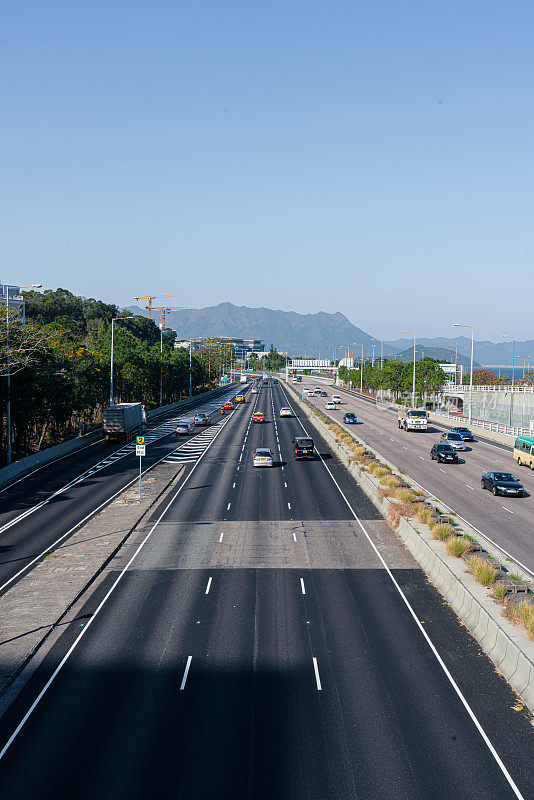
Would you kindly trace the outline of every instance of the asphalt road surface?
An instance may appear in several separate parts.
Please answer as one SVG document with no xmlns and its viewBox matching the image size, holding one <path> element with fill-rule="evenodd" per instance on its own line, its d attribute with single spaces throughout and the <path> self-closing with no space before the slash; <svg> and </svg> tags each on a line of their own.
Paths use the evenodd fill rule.
<svg viewBox="0 0 534 800">
<path fill-rule="evenodd" d="M 332 394 L 339 394 L 343 399 L 337 410 L 325 412 L 342 423 L 345 411 L 355 411 L 359 424 L 346 426 L 376 450 L 508 552 L 534 575 L 534 472 L 527 468 L 519 468 L 509 448 L 481 440 L 466 443 L 468 449 L 459 453 L 459 464 L 440 464 L 430 459 L 431 445 L 440 439 L 441 433 L 449 429 L 432 422 L 426 432 L 407 432 L 397 428 L 397 415 L 393 411 L 365 400 L 325 382 L 324 387 L 328 394 L 327 398 L 316 396 L 308 399 L 323 411 Z M 523 498 L 494 496 L 486 490 L 481 490 L 480 480 L 483 473 L 492 470 L 511 471 L 523 484 L 529 495 Z M 314 378 L 303 377 L 302 382 L 291 386 L 297 391 L 319 385 L 320 381 Z"/>
<path fill-rule="evenodd" d="M 0 797 L 5 798 L 129 798 L 345 800 L 350 798 L 416 800 L 533 797 L 533 729 L 526 713 L 513 710 L 516 697 L 322 440 L 314 436 L 321 458 L 306 463 L 292 459 L 292 437 L 304 430 L 297 418 L 279 419 L 279 408 L 288 404 L 282 385 L 266 386 L 235 412 L 194 465 L 189 466 L 173 497 L 164 499 L 146 528 L 118 554 L 95 589 L 0 722 Z M 271 469 L 253 469 L 252 453 L 259 446 L 272 448 L 276 464 Z M 265 412 L 265 424 L 251 423 L 253 410 Z"/>
</svg>

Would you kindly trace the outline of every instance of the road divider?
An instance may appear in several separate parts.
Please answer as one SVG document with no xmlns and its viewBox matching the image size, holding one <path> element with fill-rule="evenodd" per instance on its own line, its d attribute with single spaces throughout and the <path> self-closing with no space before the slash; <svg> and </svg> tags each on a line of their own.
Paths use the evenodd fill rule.
<svg viewBox="0 0 534 800">
<path fill-rule="evenodd" d="M 362 440 L 298 397 L 291 387 L 287 387 L 302 411 L 326 441 L 380 512 L 386 518 L 429 577 L 475 637 L 499 670 L 534 713 L 534 642 L 527 634 L 534 638 L 534 610 L 525 573 L 519 575 L 504 567 L 506 556 L 500 561 L 478 543 L 476 537 L 466 533 L 452 514 L 443 514 L 437 504 L 419 484 L 409 479 Z M 476 563 L 470 564 L 472 558 L 480 558 L 489 569 L 478 571 L 492 589 L 493 597 L 476 576 Z M 455 543 L 462 541 L 466 546 L 461 556 L 454 553 Z"/>
</svg>

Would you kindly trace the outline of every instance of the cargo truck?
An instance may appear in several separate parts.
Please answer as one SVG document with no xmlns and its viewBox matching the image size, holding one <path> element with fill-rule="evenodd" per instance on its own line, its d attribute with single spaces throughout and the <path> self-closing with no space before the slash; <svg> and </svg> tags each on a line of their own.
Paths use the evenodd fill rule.
<svg viewBox="0 0 534 800">
<path fill-rule="evenodd" d="M 412 409 L 404 407 L 400 407 L 398 411 L 398 429 L 402 428 L 406 431 L 427 431 L 427 415 L 426 411 L 419 409 Z"/>
<path fill-rule="evenodd" d="M 144 433 L 146 429 L 146 418 L 142 403 L 120 403 L 103 410 L 103 428 L 107 441 L 118 441 L 129 442 L 137 435 Z"/>
</svg>

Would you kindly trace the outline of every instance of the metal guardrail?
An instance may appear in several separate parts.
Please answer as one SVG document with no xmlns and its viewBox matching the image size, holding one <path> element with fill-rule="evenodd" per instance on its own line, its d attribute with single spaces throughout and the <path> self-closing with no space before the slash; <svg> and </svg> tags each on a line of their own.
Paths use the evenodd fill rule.
<svg viewBox="0 0 534 800">
<path fill-rule="evenodd" d="M 501 423 L 475 418 L 471 418 L 471 425 L 482 428 L 485 430 L 512 436 L 531 436 L 530 428 L 512 426 Z M 469 421 L 468 417 L 454 414 L 453 418 L 455 423 L 468 425 Z M 437 411 L 432 411 L 433 415 L 441 417 L 445 419 L 450 419 L 447 414 Z"/>
<path fill-rule="evenodd" d="M 473 385 L 473 391 L 504 392 L 525 393 L 534 394 L 534 386 L 524 386 L 514 385 L 513 387 L 510 385 Z M 463 384 L 456 384 L 448 383 L 444 385 L 444 391 L 452 391 L 462 393 L 469 393 L 470 389 L 469 385 Z"/>
</svg>

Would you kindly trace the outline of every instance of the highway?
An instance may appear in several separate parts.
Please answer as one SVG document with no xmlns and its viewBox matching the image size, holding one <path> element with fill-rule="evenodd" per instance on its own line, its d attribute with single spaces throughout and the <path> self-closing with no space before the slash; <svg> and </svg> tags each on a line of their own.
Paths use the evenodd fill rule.
<svg viewBox="0 0 534 800">
<path fill-rule="evenodd" d="M 0 491 L 0 594 L 9 588 L 47 553 L 51 551 L 74 531 L 77 526 L 139 477 L 139 460 L 135 455 L 135 443 L 120 446 L 99 442 L 35 472 Z M 191 410 L 179 410 L 164 417 L 149 425 L 145 438 L 147 444 L 146 457 L 143 461 L 144 471 L 179 448 L 187 448 L 187 444 L 173 436 L 178 419 L 192 416 L 195 412 Z M 194 406 L 207 412 L 218 410 L 225 397 L 236 395 L 234 387 L 222 396 L 197 402 Z M 181 459 L 178 452 L 174 457 L 178 463 Z"/>
<path fill-rule="evenodd" d="M 534 797 L 534 741 L 529 716 L 512 710 L 516 697 L 324 442 L 314 435 L 320 457 L 310 463 L 293 460 L 291 439 L 307 426 L 306 418 L 279 418 L 280 406 L 290 405 L 280 383 L 264 387 L 226 421 L 145 526 L 111 564 L 0 722 L 0 797 L 18 800 L 48 798 L 136 798 L 343 800 L 496 799 Z M 259 446 L 272 448 L 276 463 L 272 469 L 253 469 L 252 453 Z M 266 424 L 251 423 L 253 410 L 265 412 Z"/>
<path fill-rule="evenodd" d="M 459 464 L 440 464 L 430 459 L 430 449 L 444 431 L 450 429 L 431 422 L 426 432 L 405 432 L 397 428 L 397 413 L 384 406 L 379 406 L 325 382 L 305 376 L 300 383 L 291 385 L 296 391 L 322 384 L 328 394 L 327 398 L 316 396 L 309 398 L 314 405 L 341 423 L 346 410 L 357 413 L 358 424 L 345 426 L 403 471 L 509 553 L 534 575 L 534 542 L 532 537 L 534 512 L 534 472 L 525 467 L 519 468 L 508 448 L 481 440 L 466 444 L 468 449 L 459 453 Z M 522 498 L 510 498 L 495 496 L 480 487 L 481 474 L 490 470 L 511 471 L 523 484 L 529 495 Z M 325 411 L 325 404 L 333 394 L 338 394 L 344 399 L 336 411 Z"/>
</svg>

